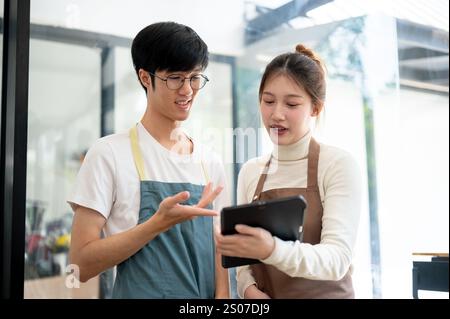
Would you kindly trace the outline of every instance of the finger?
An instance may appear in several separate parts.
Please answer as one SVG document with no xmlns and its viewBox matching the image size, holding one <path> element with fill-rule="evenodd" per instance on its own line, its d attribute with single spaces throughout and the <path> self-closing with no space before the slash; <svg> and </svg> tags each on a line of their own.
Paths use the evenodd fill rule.
<svg viewBox="0 0 450 319">
<path fill-rule="evenodd" d="M 225 237 L 229 237 L 230 236 L 224 236 L 219 229 L 218 231 L 216 231 L 214 235 L 216 244 L 220 244 L 224 243 L 224 241 Z M 227 244 L 227 241 L 225 241 L 225 244 Z"/>
<path fill-rule="evenodd" d="M 217 252 L 222 255 L 224 256 L 241 257 L 242 257 L 242 254 L 240 252 L 230 249 L 226 249 L 220 248 L 222 249 L 217 249 Z"/>
<path fill-rule="evenodd" d="M 237 241 L 231 242 L 225 242 L 222 240 L 217 242 L 217 247 L 221 249 L 232 250 L 234 251 L 242 248 L 246 246 L 246 245 L 241 242 Z"/>
<path fill-rule="evenodd" d="M 223 186 L 219 186 L 214 190 L 213 195 L 214 195 L 212 200 L 211 201 L 215 200 L 217 196 L 221 193 L 224 188 Z"/>
<path fill-rule="evenodd" d="M 211 190 L 212 186 L 212 182 L 208 182 L 206 186 L 205 186 L 203 190 L 201 198 L 202 197 L 203 199 L 203 197 L 208 195 Z"/>
<path fill-rule="evenodd" d="M 195 216 L 218 216 L 218 212 L 213 210 L 201 208 L 193 206 L 189 206 L 185 205 L 187 206 L 180 206 L 179 208 L 181 213 L 185 214 L 185 215 L 190 217 Z"/>
<path fill-rule="evenodd" d="M 235 253 L 240 250 L 240 247 L 231 246 L 217 245 L 217 247 L 216 248 L 218 253 L 225 251 Z"/>
<path fill-rule="evenodd" d="M 223 190 L 223 186 L 218 186 L 214 191 L 207 195 L 207 196 L 204 200 L 203 204 L 205 207 L 212 203 L 222 191 Z"/>
<path fill-rule="evenodd" d="M 203 200 L 207 197 L 211 190 L 212 184 L 211 182 L 208 182 L 206 186 L 205 186 L 203 190 L 202 195 L 199 201 L 195 206 L 204 208 L 207 205 L 204 205 L 205 200 Z"/>
<path fill-rule="evenodd" d="M 196 206 L 200 207 L 204 207 L 203 203 L 203 199 L 206 197 L 207 197 L 210 192 L 212 187 L 212 183 L 210 182 L 204 187 L 200 200 Z"/>
<path fill-rule="evenodd" d="M 188 191 L 184 191 L 177 194 L 176 195 L 165 198 L 160 204 L 166 208 L 170 208 L 176 205 L 185 201 L 190 197 L 190 193 Z"/>
<path fill-rule="evenodd" d="M 234 235 L 220 235 L 219 239 L 221 244 L 226 245 L 238 245 L 236 244 L 242 243 L 246 240 L 245 236 L 236 234 Z"/>
<path fill-rule="evenodd" d="M 224 236 L 219 233 L 215 233 L 214 236 L 216 244 L 222 244 L 224 237 Z"/>
<path fill-rule="evenodd" d="M 197 205 L 199 207 L 205 207 L 212 203 L 221 192 L 223 190 L 223 186 L 219 186 L 212 192 L 209 191 L 204 197 L 203 196 Z"/>
<path fill-rule="evenodd" d="M 261 228 L 257 227 L 253 227 L 241 224 L 239 224 L 235 226 L 235 229 L 238 233 L 246 235 L 256 236 L 260 232 Z"/>
<path fill-rule="evenodd" d="M 214 225 L 214 236 L 218 239 L 220 240 L 222 236 L 220 228 L 218 225 Z"/>
</svg>

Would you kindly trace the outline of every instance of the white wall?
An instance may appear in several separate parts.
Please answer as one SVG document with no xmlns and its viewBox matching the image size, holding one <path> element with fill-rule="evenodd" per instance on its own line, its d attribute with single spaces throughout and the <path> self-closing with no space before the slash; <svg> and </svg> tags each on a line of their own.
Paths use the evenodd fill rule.
<svg viewBox="0 0 450 319">
<path fill-rule="evenodd" d="M 321 142 L 339 147 L 351 153 L 357 162 L 359 167 L 363 187 L 360 216 L 360 221 L 357 238 L 354 249 L 354 253 L 353 268 L 354 266 L 353 281 L 356 298 L 372 298 L 371 265 L 370 234 L 369 221 L 366 156 L 364 118 L 361 93 L 357 87 L 352 83 L 341 80 L 333 79 L 328 81 L 327 88 L 327 99 L 321 121 L 315 132 L 315 134 Z"/>
<path fill-rule="evenodd" d="M 411 298 L 412 290 L 412 252 L 449 252 L 449 177 L 448 173 L 449 161 L 449 117 L 448 96 L 444 96 L 402 89 L 400 92 L 387 91 L 380 95 L 378 106 L 375 111 L 375 132 L 379 209 L 383 294 L 383 298 Z"/>
</svg>

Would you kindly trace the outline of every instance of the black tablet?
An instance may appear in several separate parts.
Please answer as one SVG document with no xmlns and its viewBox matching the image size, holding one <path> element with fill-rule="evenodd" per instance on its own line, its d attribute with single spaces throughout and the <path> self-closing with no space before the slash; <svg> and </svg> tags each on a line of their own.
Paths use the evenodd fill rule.
<svg viewBox="0 0 450 319">
<path fill-rule="evenodd" d="M 223 208 L 221 212 L 221 233 L 224 235 L 236 234 L 235 225 L 239 224 L 243 224 L 254 227 L 260 227 L 265 229 L 275 236 L 283 240 L 293 240 L 291 241 L 301 240 L 303 222 L 306 203 L 302 196 L 296 196 L 267 201 L 257 201 L 253 203 Z M 245 258 L 222 256 L 222 267 L 227 268 L 258 263 L 260 260 Z"/>
</svg>

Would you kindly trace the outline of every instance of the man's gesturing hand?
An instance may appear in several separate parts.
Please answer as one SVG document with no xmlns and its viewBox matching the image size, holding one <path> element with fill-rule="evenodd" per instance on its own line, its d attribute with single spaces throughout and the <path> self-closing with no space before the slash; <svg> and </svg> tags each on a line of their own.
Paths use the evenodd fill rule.
<svg viewBox="0 0 450 319">
<path fill-rule="evenodd" d="M 208 209 L 203 208 L 207 206 L 219 195 L 223 188 L 218 186 L 213 192 L 211 183 L 206 185 L 201 198 L 197 205 L 193 206 L 185 205 L 180 204 L 189 199 L 190 195 L 188 191 L 181 192 L 173 196 L 167 197 L 160 203 L 159 208 L 154 217 L 158 220 L 158 223 L 164 232 L 174 225 L 199 216 L 217 216 L 218 212 Z"/>
</svg>

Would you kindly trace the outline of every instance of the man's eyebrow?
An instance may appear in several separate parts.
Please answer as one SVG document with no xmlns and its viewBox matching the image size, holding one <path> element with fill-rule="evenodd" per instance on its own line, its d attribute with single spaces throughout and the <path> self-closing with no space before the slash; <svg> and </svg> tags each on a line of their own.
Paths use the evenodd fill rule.
<svg viewBox="0 0 450 319">
<path fill-rule="evenodd" d="M 169 72 L 167 73 L 174 74 L 180 74 L 189 73 L 198 72 L 202 71 L 202 68 L 200 67 L 197 68 L 190 71 L 177 71 Z"/>
</svg>

